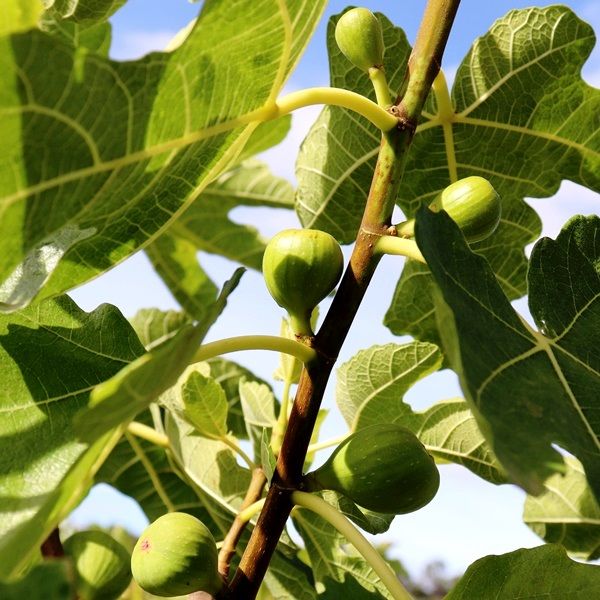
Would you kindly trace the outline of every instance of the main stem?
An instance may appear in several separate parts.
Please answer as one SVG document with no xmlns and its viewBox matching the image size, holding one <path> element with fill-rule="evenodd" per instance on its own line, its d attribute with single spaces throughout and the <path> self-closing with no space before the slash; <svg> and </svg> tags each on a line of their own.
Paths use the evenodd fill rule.
<svg viewBox="0 0 600 600">
<path fill-rule="evenodd" d="M 391 218 L 408 151 L 424 103 L 440 65 L 443 52 L 460 0 L 429 0 L 408 66 L 406 93 L 391 110 L 400 120 L 400 126 L 384 134 L 372 183 L 360 228 L 349 264 L 321 328 L 315 337 L 307 341 L 316 350 L 317 358 L 306 365 L 302 373 L 273 478 L 265 503 L 230 587 L 231 596 L 238 599 L 251 600 L 255 598 L 292 508 L 291 494 L 300 484 L 305 457 L 329 376 L 379 260 L 379 256 L 374 250 L 378 240 L 391 225 Z"/>
</svg>

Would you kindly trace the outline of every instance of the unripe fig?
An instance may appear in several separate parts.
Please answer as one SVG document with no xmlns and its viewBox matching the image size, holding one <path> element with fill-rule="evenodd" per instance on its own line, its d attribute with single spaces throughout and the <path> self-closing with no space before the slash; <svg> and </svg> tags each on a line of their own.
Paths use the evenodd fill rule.
<svg viewBox="0 0 600 600">
<path fill-rule="evenodd" d="M 445 188 L 428 207 L 435 212 L 445 210 L 454 221 L 458 224 L 468 242 L 480 241 L 490 236 L 498 226 L 501 215 L 501 204 L 500 197 L 490 183 L 484 178 L 476 176 L 471 176 L 455 182 Z"/>
<path fill-rule="evenodd" d="M 383 65 L 384 44 L 382 28 L 376 16 L 369 10 L 365 8 L 353 8 L 342 15 L 338 21 L 335 30 L 335 38 L 339 48 L 349 61 L 362 70 L 367 71 L 372 67 Z"/>
<path fill-rule="evenodd" d="M 66 555 L 72 559 L 75 573 L 77 594 L 81 600 L 113 600 L 119 597 L 129 584 L 131 577 L 129 552 L 118 542 L 107 533 L 99 530 L 93 530 L 75 533 L 66 540 L 63 545 Z"/>
<path fill-rule="evenodd" d="M 343 267 L 343 255 L 338 242 L 329 234 L 318 230 L 304 229 L 288 229 L 280 232 L 271 239 L 265 250 L 263 260 L 263 274 L 268 290 L 276 302 L 288 312 L 291 328 L 296 335 L 312 335 L 310 320 L 313 309 L 330 293 L 337 283 L 341 275 Z"/>
<path fill-rule="evenodd" d="M 187 513 L 171 512 L 160 517 L 146 528 L 135 545 L 131 559 L 131 571 L 136 582 L 144 590 L 156 596 L 167 597 L 189 594 L 196 591 L 204 591 L 214 595 L 223 585 L 217 570 L 218 554 L 214 538 L 208 528 L 197 518 Z"/>
<path fill-rule="evenodd" d="M 437 492 L 439 485 L 439 473 L 433 459 L 419 440 L 410 430 L 395 424 L 375 424 L 359 430 L 344 440 L 321 467 L 305 476 L 304 483 L 308 491 L 333 490 L 343 494 L 364 508 L 380 513 L 403 514 L 418 510 L 430 502 Z"/>
</svg>

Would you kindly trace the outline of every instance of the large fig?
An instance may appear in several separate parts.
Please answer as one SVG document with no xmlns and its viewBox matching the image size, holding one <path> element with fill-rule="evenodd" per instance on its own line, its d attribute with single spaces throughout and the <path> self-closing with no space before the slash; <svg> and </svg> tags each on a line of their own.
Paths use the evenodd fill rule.
<svg viewBox="0 0 600 600">
<path fill-rule="evenodd" d="M 134 579 L 142 589 L 157 596 L 168 597 L 189 594 L 196 591 L 204 591 L 214 595 L 222 587 L 222 581 L 217 571 L 218 555 L 214 538 L 208 528 L 197 518 L 187 513 L 173 512 L 162 516 L 147 527 L 138 540 L 134 548 L 131 559 L 131 569 Z"/>
<path fill-rule="evenodd" d="M 403 514 L 415 511 L 429 503 L 435 495 L 439 486 L 439 474 L 433 459 L 419 440 L 410 430 L 395 424 L 376 424 L 364 428 L 352 434 L 341 443 L 325 463 L 315 471 L 305 476 L 304 483 L 307 491 L 332 490 L 340 492 L 364 508 L 381 513 Z"/>
<path fill-rule="evenodd" d="M 343 256 L 338 242 L 329 234 L 318 230 L 304 229 L 291 229 L 282 231 L 273 237 L 267 245 L 263 259 L 263 274 L 268 290 L 276 302 L 288 312 L 291 328 L 296 335 L 312 335 L 312 330 L 310 320 L 313 309 L 332 291 L 341 276 L 343 265 Z"/>
<path fill-rule="evenodd" d="M 119 597 L 129 584 L 131 577 L 129 552 L 118 542 L 107 533 L 99 530 L 90 530 L 76 533 L 70 536 L 63 544 L 65 554 L 72 559 L 75 573 L 77 594 L 81 600 L 113 600 Z"/>
</svg>

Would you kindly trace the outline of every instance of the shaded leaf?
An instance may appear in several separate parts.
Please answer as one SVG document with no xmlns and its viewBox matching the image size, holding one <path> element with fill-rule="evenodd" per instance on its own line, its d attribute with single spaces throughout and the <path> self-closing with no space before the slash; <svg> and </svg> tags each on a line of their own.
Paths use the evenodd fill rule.
<svg viewBox="0 0 600 600">
<path fill-rule="evenodd" d="M 131 445 L 128 437 L 123 436 L 97 473 L 96 482 L 103 482 L 111 485 L 126 495 L 137 501 L 150 522 L 170 511 L 181 511 L 190 513 L 203 521 L 217 535 L 221 530 L 213 524 L 210 514 L 205 505 L 207 499 L 191 486 L 171 458 L 168 450 L 137 437 L 137 452 Z M 151 427 L 156 425 L 147 410 L 135 419 Z M 157 480 L 161 488 L 159 493 L 156 486 Z"/>
<path fill-rule="evenodd" d="M 185 312 L 198 321 L 203 322 L 217 296 L 217 287 L 208 276 L 198 261 L 197 252 L 195 245 L 179 236 L 173 235 L 167 232 L 161 236 L 149 246 L 144 249 L 154 268 Z"/>
<path fill-rule="evenodd" d="M 81 310 L 66 296 L 8 316 L 0 316 L 0 364 L 4 383 L 0 397 L 0 410 L 10 417 L 0 421 L 0 577 L 6 577 L 25 560 L 32 549 L 36 549 L 54 527 L 84 496 L 92 482 L 92 476 L 118 439 L 111 430 L 92 446 L 78 442 L 73 427 L 73 417 L 88 401 L 93 387 L 108 379 L 143 352 L 143 348 L 127 321 L 115 307 L 104 304 L 89 314 Z"/>
<path fill-rule="evenodd" d="M 600 248 L 594 241 L 600 231 L 600 219 L 578 217 L 569 222 L 555 241 L 545 237 L 533 249 L 529 276 L 531 313 L 547 335 L 529 327 L 514 310 L 498 284 L 487 262 L 470 251 L 456 225 L 444 213 L 434 214 L 424 208 L 418 215 L 416 237 L 443 296 L 439 303 L 441 329 L 450 361 L 460 377 L 461 384 L 482 431 L 495 454 L 514 480 L 532 494 L 542 493 L 544 480 L 555 472 L 564 470 L 563 458 L 551 445 L 556 442 L 581 460 L 596 498 L 600 497 L 599 422 L 597 416 L 597 401 L 600 396 L 600 357 L 596 331 L 600 331 L 600 274 L 595 270 Z"/>
<path fill-rule="evenodd" d="M 44 600 L 62 600 L 75 597 L 75 592 L 72 569 L 66 560 L 53 560 L 38 564 L 22 579 L 14 583 L 0 584 L 0 597 L 4 600 L 22 600 L 26 598 L 44 598 Z"/>
<path fill-rule="evenodd" d="M 522 549 L 504 555 L 484 557 L 471 565 L 454 589 L 446 596 L 446 600 L 472 600 L 476 598 L 494 598 L 494 600 L 520 600 L 528 598 L 543 598 L 549 600 L 590 600 L 600 588 L 600 567 L 580 564 L 569 559 L 561 546 L 552 544 L 531 549 Z"/>
<path fill-rule="evenodd" d="M 112 428 L 125 425 L 146 408 L 163 392 L 175 385 L 180 374 L 191 361 L 203 337 L 204 333 L 202 329 L 188 325 L 170 338 L 156 346 L 121 370 L 118 374 L 93 389 L 88 407 L 76 417 L 76 427 L 82 440 L 93 440 Z"/>
<path fill-rule="evenodd" d="M 173 336 L 160 343 L 131 363 L 110 379 L 97 386 L 91 393 L 88 408 L 81 412 L 76 418 L 79 433 L 83 439 L 91 440 L 111 428 L 125 424 L 150 405 L 159 395 L 175 385 L 180 375 L 192 361 L 195 353 L 210 326 L 226 306 L 228 296 L 235 290 L 243 273 L 244 269 L 237 269 L 232 276 L 225 284 L 216 302 L 212 305 L 209 317 L 204 324 L 186 325 Z"/>
<path fill-rule="evenodd" d="M 129 320 L 139 338 L 146 348 L 148 350 L 171 337 L 184 326 L 190 324 L 191 319 L 188 314 L 172 310 L 168 311 L 164 311 L 155 308 L 141 309 Z"/>
</svg>

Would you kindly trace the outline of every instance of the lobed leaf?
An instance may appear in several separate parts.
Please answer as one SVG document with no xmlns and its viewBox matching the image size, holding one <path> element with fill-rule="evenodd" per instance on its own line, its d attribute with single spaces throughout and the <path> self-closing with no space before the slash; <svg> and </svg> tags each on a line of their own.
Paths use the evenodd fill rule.
<svg viewBox="0 0 600 600">
<path fill-rule="evenodd" d="M 422 209 L 417 217 L 416 239 L 440 290 L 439 318 L 448 356 L 488 443 L 513 480 L 535 495 L 543 492 L 543 481 L 554 473 L 564 471 L 564 461 L 551 444 L 558 444 L 580 459 L 596 498 L 600 497 L 600 424 L 597 407 L 600 390 L 600 356 L 596 339 L 600 326 L 600 275 L 598 271 L 600 217 L 576 217 L 566 225 L 556 241 L 544 238 L 533 249 L 529 275 L 531 312 L 542 331 L 535 331 L 514 311 L 495 278 L 488 263 L 470 250 L 456 225 L 444 214 Z"/>
<path fill-rule="evenodd" d="M 432 455 L 444 461 L 461 464 L 479 476 L 493 483 L 506 483 L 506 476 L 480 431 L 474 417 L 466 403 L 459 399 L 438 402 L 423 412 L 416 412 L 404 401 L 403 396 L 417 381 L 438 369 L 442 359 L 441 352 L 435 345 L 421 342 L 414 342 L 401 345 L 389 344 L 360 351 L 349 361 L 339 368 L 336 392 L 336 401 L 347 423 L 353 431 L 377 423 L 397 423 L 413 431 Z"/>
<path fill-rule="evenodd" d="M 172 220 L 182 214 L 215 178 L 229 168 L 268 111 L 262 110 L 275 100 L 316 25 L 324 7 L 324 0 L 308 3 L 298 0 L 207 1 L 195 26 L 181 46 L 171 52 L 153 53 L 137 61 L 119 62 L 83 52 L 56 36 L 37 31 L 0 38 L 0 131 L 7 149 L 0 162 L 0 299 L 4 312 L 26 306 L 44 287 L 43 297 L 67 290 L 107 270 L 158 236 Z"/>
</svg>

